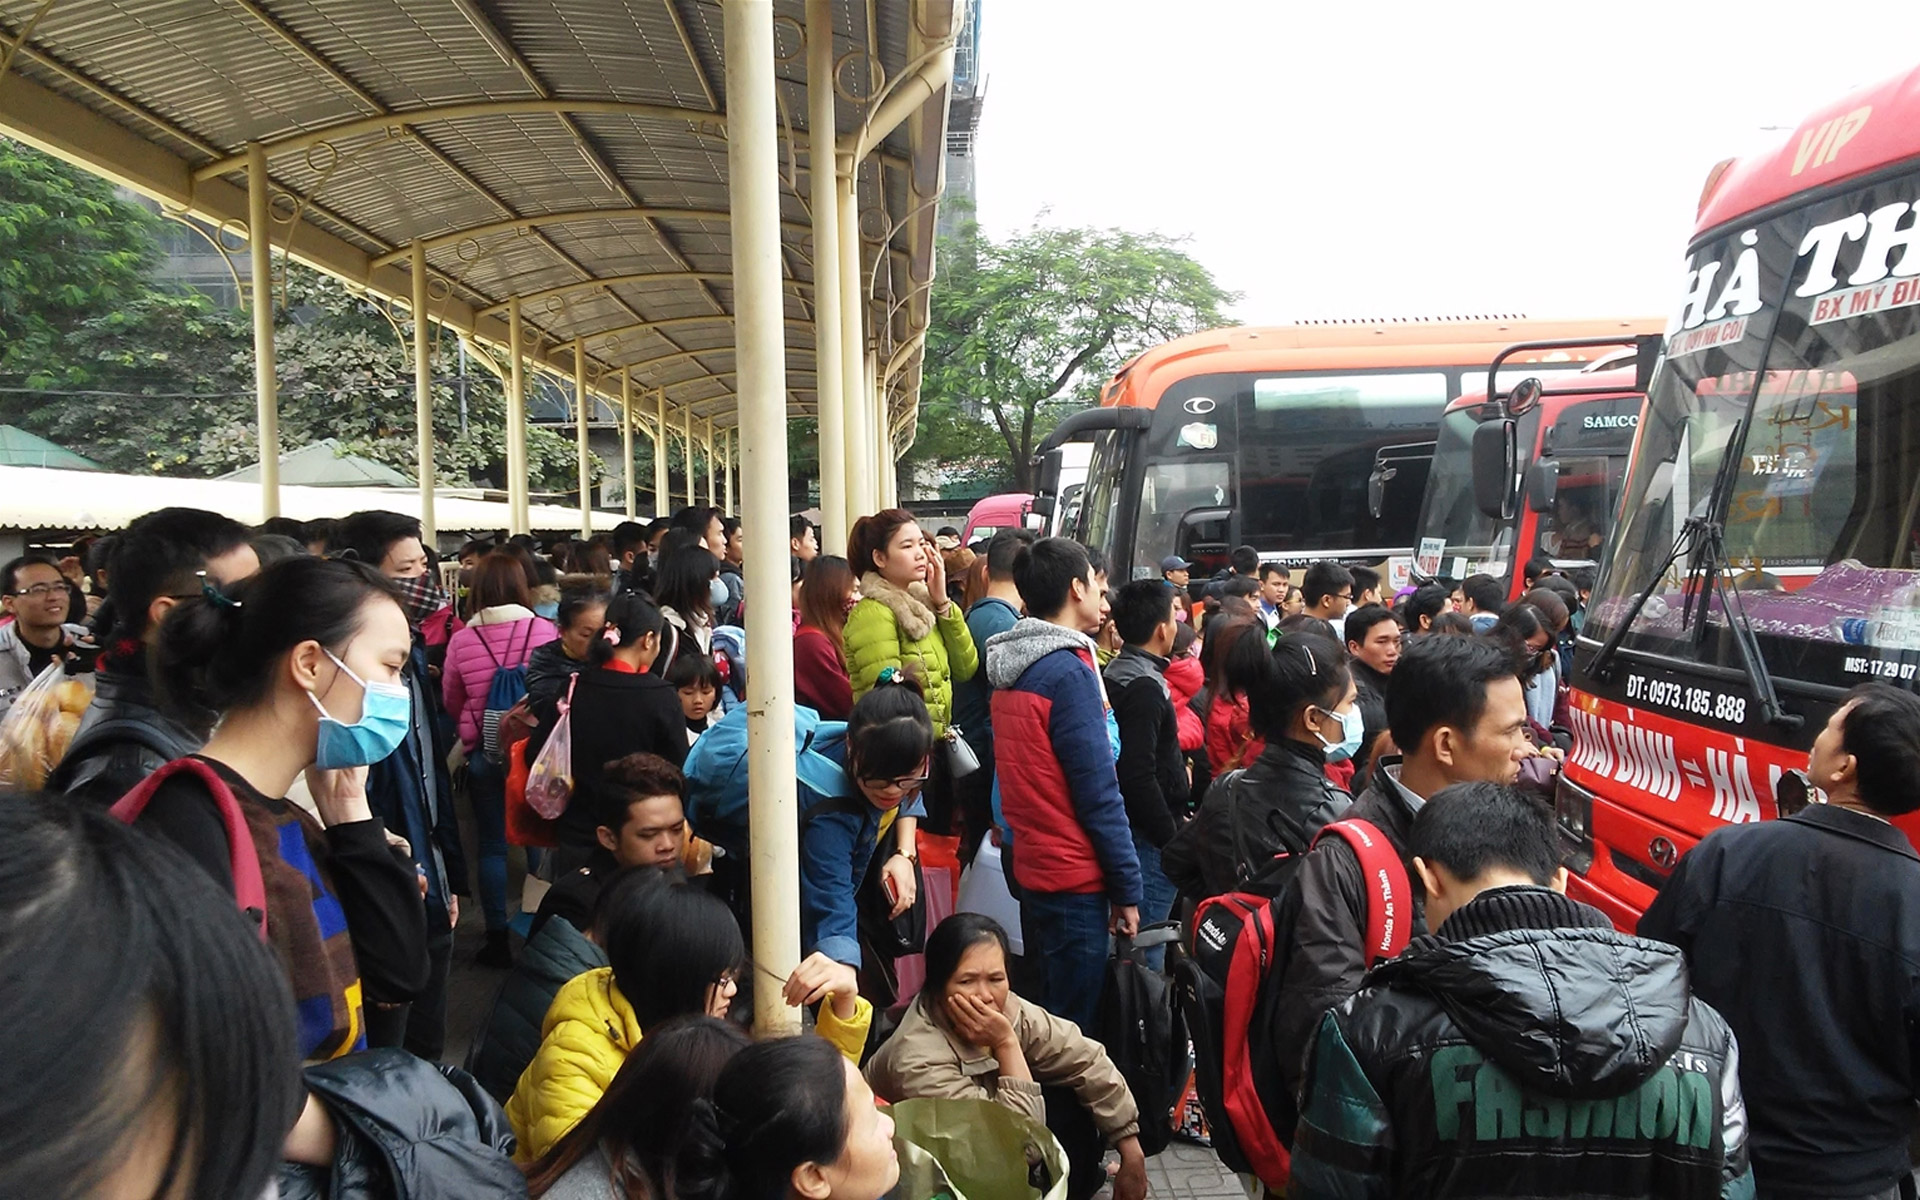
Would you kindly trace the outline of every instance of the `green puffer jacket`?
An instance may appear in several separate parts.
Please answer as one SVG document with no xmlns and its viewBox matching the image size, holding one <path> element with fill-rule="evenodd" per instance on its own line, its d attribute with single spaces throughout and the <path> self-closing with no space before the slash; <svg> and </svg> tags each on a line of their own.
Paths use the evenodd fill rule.
<svg viewBox="0 0 1920 1200">
<path fill-rule="evenodd" d="M 959 605 L 950 604 L 945 615 L 935 618 L 927 586 L 918 582 L 903 592 L 872 571 L 861 579 L 862 600 L 850 611 L 843 635 L 845 657 L 855 701 L 877 685 L 881 670 L 889 666 L 905 669 L 921 683 L 937 738 L 943 736 L 952 714 L 953 683 L 972 679 L 980 666 L 980 657 Z"/>
</svg>

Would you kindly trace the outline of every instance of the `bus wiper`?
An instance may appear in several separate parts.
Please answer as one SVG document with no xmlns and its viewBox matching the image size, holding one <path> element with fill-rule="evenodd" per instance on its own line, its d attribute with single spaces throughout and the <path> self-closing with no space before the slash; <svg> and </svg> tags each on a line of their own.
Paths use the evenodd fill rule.
<svg viewBox="0 0 1920 1200">
<path fill-rule="evenodd" d="M 1723 526 L 1715 522 L 1709 525 L 1704 548 L 1705 566 L 1712 572 L 1710 589 L 1703 589 L 1701 620 L 1704 629 L 1709 601 L 1704 597 L 1717 593 L 1744 673 L 1759 702 L 1761 718 L 1771 725 L 1787 731 L 1798 730 L 1804 723 L 1804 717 L 1786 711 L 1782 705 L 1737 591 L 1730 583 L 1731 572 L 1725 552 Z"/>
</svg>

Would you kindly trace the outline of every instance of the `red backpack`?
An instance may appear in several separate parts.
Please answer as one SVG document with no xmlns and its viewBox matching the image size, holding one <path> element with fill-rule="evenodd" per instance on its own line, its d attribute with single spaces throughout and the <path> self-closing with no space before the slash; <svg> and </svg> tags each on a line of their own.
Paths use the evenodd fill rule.
<svg viewBox="0 0 1920 1200">
<path fill-rule="evenodd" d="M 267 941 L 266 892 L 257 850 L 239 800 L 219 773 L 204 760 L 187 756 L 163 765 L 112 806 L 111 815 L 129 826 L 137 821 L 161 785 L 173 776 L 184 773 L 196 776 L 207 788 L 217 807 L 228 838 L 236 902 L 244 914 L 255 921 L 261 941 Z"/>
<path fill-rule="evenodd" d="M 1194 1049 L 1196 1088 L 1206 1115 L 1214 1150 L 1230 1169 L 1255 1175 L 1270 1189 L 1283 1193 L 1290 1173 L 1290 1144 L 1298 1103 L 1279 1080 L 1279 1051 L 1272 1043 L 1269 1023 L 1259 1018 L 1270 985 L 1277 989 L 1298 911 L 1298 888 L 1291 885 L 1305 854 L 1279 856 L 1259 873 L 1277 895 L 1238 891 L 1203 900 L 1195 910 L 1191 952 L 1174 970 Z M 1368 967 L 1398 954 L 1409 941 L 1411 883 L 1398 853 L 1376 826 L 1358 818 L 1327 824 L 1308 847 L 1332 833 L 1353 848 L 1368 884 L 1366 959 Z"/>
</svg>

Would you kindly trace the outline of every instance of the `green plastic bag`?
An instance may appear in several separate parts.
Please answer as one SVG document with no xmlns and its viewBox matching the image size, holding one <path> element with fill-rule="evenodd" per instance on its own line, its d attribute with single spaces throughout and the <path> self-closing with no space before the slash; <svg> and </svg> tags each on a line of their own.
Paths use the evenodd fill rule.
<svg viewBox="0 0 1920 1200">
<path fill-rule="evenodd" d="M 939 1195 L 958 1200 L 1065 1200 L 1068 1176 L 1066 1153 L 1048 1129 L 1000 1104 L 978 1099 L 914 1099 L 894 1104 L 888 1111 L 895 1123 L 895 1139 L 901 1150 L 902 1183 L 893 1194 L 894 1200 L 930 1200 Z M 927 1171 L 921 1153 L 931 1155 L 937 1176 Z"/>
</svg>

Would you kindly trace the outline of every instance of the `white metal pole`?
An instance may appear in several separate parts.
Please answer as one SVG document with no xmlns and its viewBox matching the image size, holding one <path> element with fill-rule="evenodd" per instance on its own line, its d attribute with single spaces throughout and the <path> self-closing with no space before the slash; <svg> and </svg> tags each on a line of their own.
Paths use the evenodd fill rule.
<svg viewBox="0 0 1920 1200">
<path fill-rule="evenodd" d="M 692 507 L 696 504 L 695 489 L 694 456 L 695 445 L 694 434 L 694 418 L 690 404 L 684 414 L 685 471 L 686 477 L 686 507 Z"/>
<path fill-rule="evenodd" d="M 760 580 L 783 579 L 786 551 L 777 535 L 786 517 L 786 394 L 772 0 L 725 0 L 725 52 L 738 398 L 746 475 L 743 480 L 746 525 L 761 533 L 746 542 L 746 575 Z M 797 783 L 794 772 L 793 668 L 790 620 L 781 605 L 749 605 L 746 636 L 755 648 L 755 668 L 748 678 L 748 708 L 751 869 L 754 895 L 753 952 L 756 962 L 784 979 L 799 960 Z M 778 990 L 762 982 L 754 986 L 756 1031 L 763 1035 L 793 1032 L 797 1023 Z"/>
<path fill-rule="evenodd" d="M 623 480 L 625 496 L 625 515 L 631 521 L 637 514 L 637 495 L 634 444 L 634 420 L 630 369 L 622 368 L 623 460 Z"/>
<path fill-rule="evenodd" d="M 739 438 L 738 427 L 727 431 L 723 443 L 725 450 L 723 457 L 724 487 L 724 510 L 729 517 L 737 515 L 736 510 L 735 476 L 739 449 Z"/>
<path fill-rule="evenodd" d="M 863 358 L 862 385 L 862 398 L 865 404 L 870 434 L 868 457 L 872 505 L 875 510 L 891 505 L 885 495 L 885 446 L 888 437 L 886 415 L 879 401 L 877 386 L 877 354 L 870 348 Z"/>
<path fill-rule="evenodd" d="M 437 544 L 437 525 L 435 513 L 435 477 L 432 387 L 428 310 L 428 275 L 425 243 L 415 239 L 410 246 L 417 440 L 417 464 L 420 498 L 420 513 L 424 543 L 431 548 Z"/>
<path fill-rule="evenodd" d="M 841 359 L 846 432 L 847 524 L 876 510 L 871 478 L 872 430 L 863 394 L 864 326 L 860 266 L 856 178 L 851 173 L 837 176 L 837 205 L 839 232 L 842 353 Z"/>
<path fill-rule="evenodd" d="M 718 460 L 715 452 L 716 448 L 714 420 L 710 415 L 706 422 L 705 454 L 707 466 L 706 493 L 706 503 L 709 508 L 717 507 L 716 480 Z"/>
<path fill-rule="evenodd" d="M 654 516 L 659 517 L 669 516 L 671 510 L 668 465 L 669 431 L 666 389 L 662 387 L 657 390 L 657 420 L 654 443 Z"/>
<path fill-rule="evenodd" d="M 846 406 L 842 369 L 842 323 L 838 201 L 836 187 L 836 102 L 833 81 L 835 58 L 833 0 L 807 0 L 806 15 L 809 158 L 815 312 L 816 396 L 822 548 L 829 554 L 845 555 L 849 527 Z"/>
<path fill-rule="evenodd" d="M 574 358 L 574 384 L 576 396 L 576 426 L 577 468 L 581 537 L 589 540 L 593 534 L 590 460 L 588 425 L 590 412 L 586 381 L 584 339 L 576 337 L 573 342 Z"/>
<path fill-rule="evenodd" d="M 512 531 L 516 534 L 530 534 L 530 471 L 528 463 L 527 431 L 525 411 L 525 382 L 523 332 L 520 297 L 515 295 L 509 298 L 508 308 L 510 356 L 511 360 L 506 408 L 506 440 L 509 506 Z"/>
<path fill-rule="evenodd" d="M 269 180 L 265 148 L 256 142 L 246 146 L 248 189 L 248 231 L 252 300 L 252 318 L 256 364 L 256 390 L 261 506 L 263 520 L 280 515 L 277 389 L 271 270 L 271 230 Z"/>
</svg>

